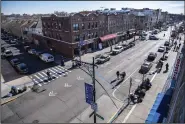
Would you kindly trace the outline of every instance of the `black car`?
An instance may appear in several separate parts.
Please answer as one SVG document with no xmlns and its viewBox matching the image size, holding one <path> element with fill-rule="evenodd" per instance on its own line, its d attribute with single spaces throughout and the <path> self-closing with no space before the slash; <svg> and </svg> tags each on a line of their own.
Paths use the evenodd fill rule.
<svg viewBox="0 0 185 124">
<path fill-rule="evenodd" d="M 12 66 L 16 66 L 16 65 L 21 63 L 18 58 L 13 58 L 15 59 L 11 59 L 10 62 Z"/>
<path fill-rule="evenodd" d="M 140 71 L 139 69 L 139 73 L 145 74 L 151 69 L 153 64 L 150 62 L 145 61 L 141 66 Z"/>
<path fill-rule="evenodd" d="M 135 46 L 135 42 L 130 42 L 128 45 L 131 47 Z"/>
<path fill-rule="evenodd" d="M 150 52 L 147 59 L 148 61 L 152 61 L 155 60 L 156 56 L 157 58 L 157 53 L 151 52 Z"/>
<path fill-rule="evenodd" d="M 15 65 L 16 70 L 20 73 L 23 74 L 27 74 L 28 72 L 28 68 L 26 64 L 25 63 L 22 63 Z"/>
<path fill-rule="evenodd" d="M 167 41 L 165 41 L 164 46 L 169 46 L 171 44 Z"/>
</svg>

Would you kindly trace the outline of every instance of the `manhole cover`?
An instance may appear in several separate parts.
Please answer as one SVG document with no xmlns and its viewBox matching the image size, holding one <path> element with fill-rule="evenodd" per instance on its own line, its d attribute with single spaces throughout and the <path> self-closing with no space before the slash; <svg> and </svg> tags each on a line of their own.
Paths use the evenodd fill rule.
<svg viewBox="0 0 185 124">
<path fill-rule="evenodd" d="M 31 123 L 39 123 L 39 120 L 35 120 Z"/>
<path fill-rule="evenodd" d="M 136 82 L 140 82 L 142 80 L 138 79 L 133 80 Z"/>
</svg>

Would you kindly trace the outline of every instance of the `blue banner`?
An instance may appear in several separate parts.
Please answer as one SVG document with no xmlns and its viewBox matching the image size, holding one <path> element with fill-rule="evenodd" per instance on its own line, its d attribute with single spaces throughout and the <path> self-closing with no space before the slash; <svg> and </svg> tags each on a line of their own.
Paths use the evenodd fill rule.
<svg viewBox="0 0 185 124">
<path fill-rule="evenodd" d="M 93 102 L 93 86 L 87 83 L 85 83 L 85 91 L 86 103 L 87 103 L 91 105 Z"/>
</svg>

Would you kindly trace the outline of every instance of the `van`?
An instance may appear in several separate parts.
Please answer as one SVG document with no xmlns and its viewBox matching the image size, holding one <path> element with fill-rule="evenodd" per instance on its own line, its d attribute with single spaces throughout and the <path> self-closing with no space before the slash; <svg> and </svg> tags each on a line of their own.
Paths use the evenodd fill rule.
<svg viewBox="0 0 185 124">
<path fill-rule="evenodd" d="M 54 62 L 54 56 L 50 55 L 52 54 L 46 53 L 42 53 L 44 54 L 40 54 L 39 58 L 43 61 L 48 63 L 49 62 Z"/>
</svg>

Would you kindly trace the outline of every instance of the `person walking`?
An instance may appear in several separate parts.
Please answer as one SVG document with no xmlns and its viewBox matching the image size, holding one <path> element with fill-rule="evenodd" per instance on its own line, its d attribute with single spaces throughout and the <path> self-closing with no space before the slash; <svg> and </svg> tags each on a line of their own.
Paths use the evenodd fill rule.
<svg viewBox="0 0 185 124">
<path fill-rule="evenodd" d="M 46 73 L 48 77 L 48 80 L 52 79 L 51 78 L 50 71 L 48 69 Z"/>
<path fill-rule="evenodd" d="M 61 60 L 61 66 L 65 66 L 64 59 L 62 55 Z"/>
<path fill-rule="evenodd" d="M 166 71 L 170 70 L 169 69 L 169 65 L 170 64 L 166 63 Z"/>
<path fill-rule="evenodd" d="M 117 78 L 118 80 L 119 78 L 120 72 L 118 71 L 116 72 Z"/>
</svg>

